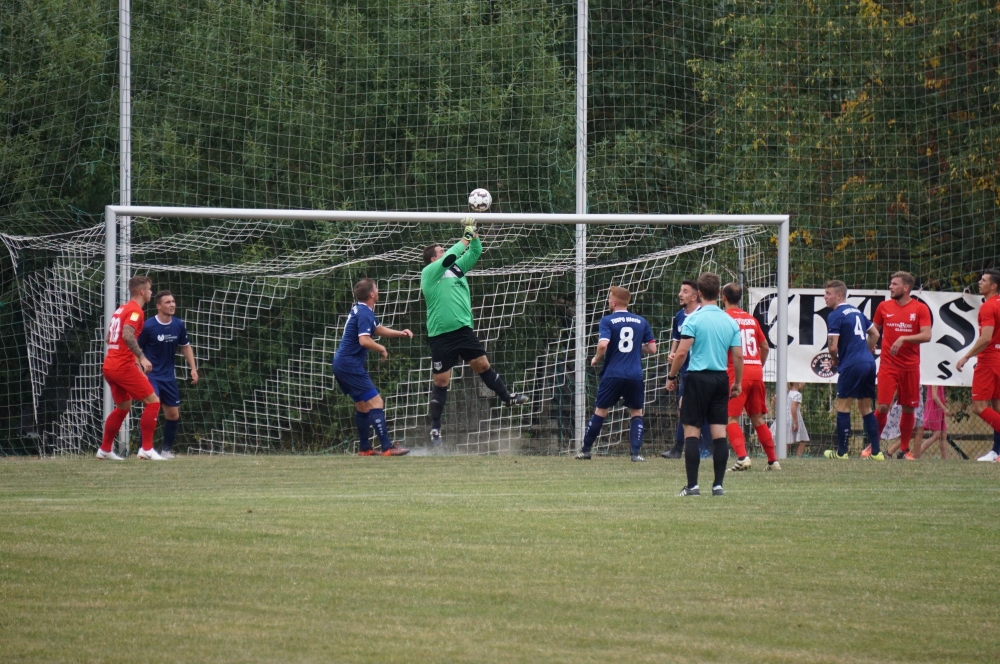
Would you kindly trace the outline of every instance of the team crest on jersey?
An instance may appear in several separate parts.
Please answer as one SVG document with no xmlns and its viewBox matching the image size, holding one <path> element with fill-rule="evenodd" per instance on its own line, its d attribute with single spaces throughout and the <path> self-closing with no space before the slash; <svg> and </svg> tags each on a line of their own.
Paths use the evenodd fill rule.
<svg viewBox="0 0 1000 664">
<path fill-rule="evenodd" d="M 824 351 L 816 355 L 812 360 L 810 365 L 813 373 L 822 378 L 832 378 L 835 374 L 833 369 L 831 356 L 828 352 Z"/>
<path fill-rule="evenodd" d="M 134 322 L 138 320 L 139 318 L 139 313 L 137 312 L 133 312 L 130 317 L 130 320 Z"/>
<path fill-rule="evenodd" d="M 912 313 L 910 314 L 909 315 L 909 320 L 912 322 L 916 320 L 916 314 Z"/>
</svg>

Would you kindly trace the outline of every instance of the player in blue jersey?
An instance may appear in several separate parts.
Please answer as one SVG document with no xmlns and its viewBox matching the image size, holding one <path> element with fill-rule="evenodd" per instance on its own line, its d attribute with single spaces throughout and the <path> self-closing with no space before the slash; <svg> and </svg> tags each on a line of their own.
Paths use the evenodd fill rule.
<svg viewBox="0 0 1000 664">
<path fill-rule="evenodd" d="M 828 347 L 832 365 L 839 372 L 837 386 L 837 428 L 838 450 L 825 450 L 824 457 L 831 459 L 847 459 L 851 426 L 850 411 L 852 405 L 856 399 L 872 454 L 868 458 L 874 460 L 885 459 L 880 450 L 878 424 L 873 411 L 873 402 L 876 397 L 876 365 L 873 352 L 880 336 L 878 330 L 859 309 L 847 303 L 847 288 L 845 282 L 834 280 L 826 283 L 824 297 L 827 306 L 832 310 L 827 317 L 828 337 Z"/>
<path fill-rule="evenodd" d="M 179 408 L 181 401 L 175 373 L 175 359 L 177 348 L 180 348 L 188 366 L 192 385 L 197 384 L 199 377 L 193 349 L 189 342 L 183 321 L 175 316 L 176 300 L 169 290 L 161 290 L 152 298 L 158 314 L 146 322 L 138 338 L 138 344 L 153 367 L 147 376 L 162 405 L 165 421 L 160 455 L 166 459 L 175 458 L 172 449 L 179 428 Z"/>
<path fill-rule="evenodd" d="M 412 338 L 414 334 L 408 329 L 399 331 L 380 325 L 375 317 L 373 309 L 380 295 L 377 286 L 373 279 L 363 278 L 353 287 L 356 304 L 352 307 L 340 342 L 332 363 L 333 371 L 337 383 L 343 393 L 351 397 L 356 407 L 355 419 L 360 438 L 359 456 L 372 456 L 376 454 L 370 442 L 370 430 L 373 425 L 381 445 L 380 455 L 385 456 L 403 456 L 411 450 L 393 444 L 389 436 L 384 410 L 384 403 L 367 371 L 366 362 L 369 349 L 378 352 L 384 361 L 389 358 L 386 348 L 373 340 L 373 336 L 400 338 Z"/>
<path fill-rule="evenodd" d="M 595 367 L 601 359 L 605 358 L 597 394 L 595 411 L 586 428 L 583 444 L 576 458 L 590 460 L 592 447 L 598 436 L 610 408 L 623 398 L 630 413 L 630 452 L 632 461 L 645 461 L 640 454 L 644 427 L 643 421 L 644 387 L 641 360 L 642 354 L 656 354 L 656 343 L 648 322 L 642 317 L 627 311 L 631 296 L 627 289 L 620 287 L 611 287 L 608 299 L 609 307 L 612 313 L 601 318 L 599 329 L 599 339 L 596 353 L 590 364 Z"/>
</svg>

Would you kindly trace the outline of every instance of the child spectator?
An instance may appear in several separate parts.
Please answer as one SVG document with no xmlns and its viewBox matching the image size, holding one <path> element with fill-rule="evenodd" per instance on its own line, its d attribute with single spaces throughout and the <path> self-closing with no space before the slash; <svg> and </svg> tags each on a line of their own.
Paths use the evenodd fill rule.
<svg viewBox="0 0 1000 664">
<path fill-rule="evenodd" d="M 810 439 L 804 421 L 802 410 L 803 397 L 801 392 L 804 387 L 805 383 L 801 382 L 788 383 L 788 392 L 786 416 L 788 431 L 788 437 L 790 444 L 797 444 L 796 456 L 801 458 L 804 454 L 806 444 Z M 772 434 L 774 434 L 776 427 L 772 424 Z"/>
<path fill-rule="evenodd" d="M 928 396 L 924 416 L 924 428 L 932 433 L 921 446 L 914 446 L 922 454 L 936 442 L 938 443 L 941 459 L 947 459 L 947 443 L 946 418 L 950 413 L 947 408 L 944 385 L 933 385 L 928 387 Z"/>
</svg>

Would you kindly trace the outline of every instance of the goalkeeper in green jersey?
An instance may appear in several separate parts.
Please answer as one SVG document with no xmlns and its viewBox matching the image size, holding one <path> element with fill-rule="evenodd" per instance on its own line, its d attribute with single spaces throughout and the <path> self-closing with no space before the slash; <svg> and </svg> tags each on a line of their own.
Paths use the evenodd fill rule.
<svg viewBox="0 0 1000 664">
<path fill-rule="evenodd" d="M 441 419 L 451 378 L 451 369 L 462 361 L 466 361 L 492 391 L 507 405 L 521 405 L 529 402 L 526 395 L 511 394 L 498 374 L 490 365 L 485 349 L 474 332 L 471 297 L 466 275 L 482 254 L 482 245 L 475 228 L 474 221 L 471 217 L 467 219 L 463 238 L 446 251 L 438 244 L 429 245 L 423 250 L 424 267 L 421 274 L 421 290 L 427 304 L 427 327 L 432 356 L 433 383 L 430 404 L 431 430 L 430 435 L 432 447 L 441 445 Z"/>
</svg>

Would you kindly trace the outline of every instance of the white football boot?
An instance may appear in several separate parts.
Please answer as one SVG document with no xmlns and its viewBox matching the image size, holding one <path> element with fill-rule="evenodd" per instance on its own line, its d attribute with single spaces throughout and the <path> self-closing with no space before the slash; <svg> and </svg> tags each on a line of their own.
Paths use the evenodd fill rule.
<svg viewBox="0 0 1000 664">
<path fill-rule="evenodd" d="M 137 455 L 137 458 L 141 460 L 155 460 L 153 461 L 166 460 L 154 449 L 152 448 L 148 450 L 140 450 Z"/>
<path fill-rule="evenodd" d="M 108 452 L 103 452 L 105 451 L 99 449 L 96 454 L 96 458 L 99 460 L 123 461 L 124 459 L 116 454 L 113 450 Z"/>
</svg>

